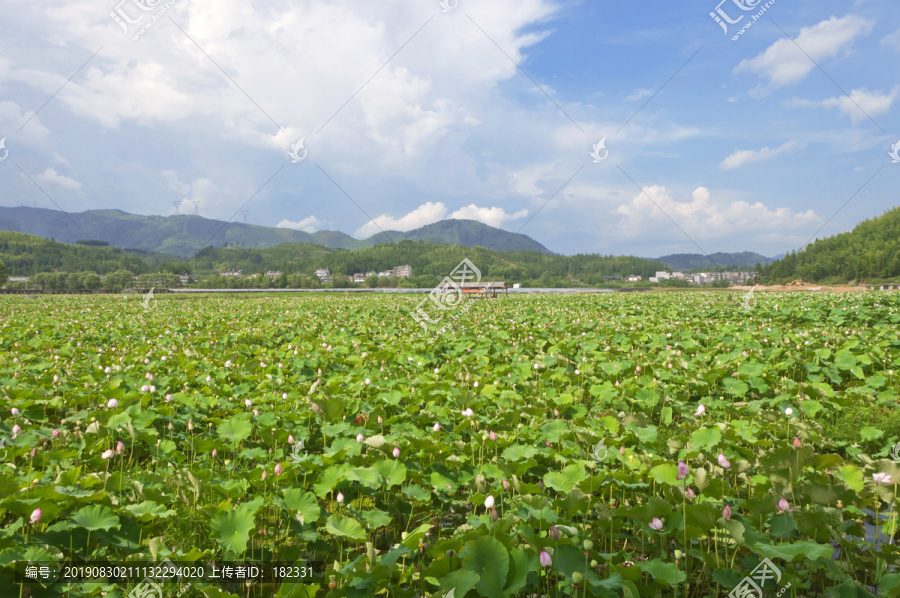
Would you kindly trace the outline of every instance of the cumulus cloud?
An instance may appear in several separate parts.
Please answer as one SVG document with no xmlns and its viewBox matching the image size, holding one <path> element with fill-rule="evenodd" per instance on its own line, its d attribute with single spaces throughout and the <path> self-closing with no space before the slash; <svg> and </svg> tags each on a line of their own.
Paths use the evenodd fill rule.
<svg viewBox="0 0 900 598">
<path fill-rule="evenodd" d="M 178 206 L 171 213 L 193 213 L 195 209 L 199 211 L 202 207 L 208 209 L 217 197 L 217 187 L 210 179 L 203 177 L 194 178 L 190 183 L 181 183 L 177 171 L 168 170 L 161 173 L 170 190 L 181 196 Z M 195 208 L 194 202 L 198 202 Z"/>
<path fill-rule="evenodd" d="M 36 180 L 43 183 L 65 189 L 75 191 L 81 191 L 82 184 L 74 179 L 60 174 L 53 168 L 47 168 L 35 177 Z"/>
<path fill-rule="evenodd" d="M 462 207 L 453 212 L 448 216 L 448 209 L 443 202 L 428 202 L 419 206 L 405 215 L 397 218 L 386 215 L 380 215 L 361 227 L 353 233 L 354 237 L 362 239 L 382 231 L 388 231 L 392 230 L 404 232 L 416 229 L 446 219 L 464 219 L 475 220 L 491 226 L 498 227 L 507 221 L 525 217 L 530 212 L 526 209 L 510 214 L 500 207 L 480 207 L 474 204 Z"/>
<path fill-rule="evenodd" d="M 529 210 L 525 209 L 509 214 L 502 208 L 498 207 L 479 207 L 474 204 L 470 204 L 453 212 L 450 216 L 451 219 L 462 219 L 475 220 L 494 227 L 499 227 L 507 221 L 523 218 L 529 214 Z"/>
<path fill-rule="evenodd" d="M 900 51 L 900 28 L 898 30 L 888 35 L 881 39 L 881 46 L 883 47 L 892 49 L 896 51 Z"/>
<path fill-rule="evenodd" d="M 298 230 L 309 233 L 315 232 L 321 229 L 322 223 L 319 219 L 314 216 L 310 216 L 299 221 L 294 222 L 284 219 L 275 226 L 278 228 L 286 228 Z"/>
<path fill-rule="evenodd" d="M 832 17 L 813 26 L 803 28 L 793 41 L 789 39 L 780 39 L 754 58 L 742 60 L 734 69 L 734 73 L 749 72 L 754 73 L 769 80 L 770 87 L 778 87 L 798 82 L 816 67 L 813 61 L 817 63 L 824 59 L 834 57 L 846 49 L 858 35 L 869 33 L 874 25 L 872 21 L 853 15 L 849 15 L 842 18 Z"/>
<path fill-rule="evenodd" d="M 786 207 L 771 209 L 761 202 L 751 204 L 744 201 L 712 201 L 709 189 L 700 186 L 694 190 L 689 201 L 679 201 L 663 186 L 647 186 L 628 203 L 619 207 L 615 212 L 622 217 L 618 226 L 623 237 L 643 237 L 652 236 L 660 241 L 670 239 L 685 241 L 684 234 L 672 223 L 672 219 L 692 238 L 697 240 L 716 239 L 738 234 L 746 238 L 764 234 L 779 233 L 789 236 L 792 231 L 818 223 L 821 219 L 814 211 L 796 212 Z"/>
<path fill-rule="evenodd" d="M 653 90 L 645 88 L 637 89 L 637 90 L 626 98 L 627 101 L 638 101 L 647 97 L 649 97 L 653 94 Z"/>
<path fill-rule="evenodd" d="M 849 96 L 843 95 L 830 98 L 818 102 L 802 99 L 794 99 L 790 104 L 794 106 L 811 106 L 836 107 L 855 122 L 867 119 L 888 112 L 900 93 L 900 85 L 888 93 L 874 91 L 870 92 L 865 88 L 852 90 Z"/>
<path fill-rule="evenodd" d="M 766 147 L 759 150 L 740 150 L 736 151 L 724 159 L 720 165 L 720 169 L 727 170 L 738 168 L 744 165 L 773 158 L 783 152 L 791 150 L 796 145 L 792 140 L 774 149 Z"/>
</svg>

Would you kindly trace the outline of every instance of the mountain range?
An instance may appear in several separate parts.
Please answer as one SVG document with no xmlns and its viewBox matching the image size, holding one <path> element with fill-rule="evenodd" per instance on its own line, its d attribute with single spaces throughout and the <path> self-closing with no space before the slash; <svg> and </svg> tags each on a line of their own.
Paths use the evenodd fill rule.
<svg viewBox="0 0 900 598">
<path fill-rule="evenodd" d="M 189 258 L 205 247 L 226 245 L 261 249 L 284 243 L 312 243 L 335 249 L 359 250 L 383 243 L 411 240 L 466 246 L 482 246 L 493 250 L 552 252 L 528 236 L 501 230 L 473 220 L 445 220 L 407 232 L 385 231 L 360 241 L 340 231 L 319 231 L 312 233 L 290 229 L 208 219 L 197 215 L 149 216 L 131 214 L 118 210 L 94 210 L 76 213 L 28 207 L 0 207 L 0 230 L 25 233 L 72 244 L 80 240 L 95 240 L 104 241 L 115 247 L 135 249 L 150 253 L 161 253 Z"/>
<path fill-rule="evenodd" d="M 319 231 L 311 233 L 297 230 L 210 219 L 195 215 L 149 216 L 131 214 L 115 209 L 89 211 L 74 213 L 22 206 L 18 207 L 0 207 L 0 230 L 30 234 L 70 244 L 85 240 L 103 241 L 114 247 L 139 250 L 151 254 L 166 254 L 188 259 L 204 248 L 226 246 L 257 249 L 269 248 L 285 243 L 309 243 L 335 249 L 360 250 L 381 244 L 408 240 L 468 247 L 483 247 L 497 251 L 533 251 L 553 256 L 552 251 L 526 235 L 506 231 L 472 220 L 445 220 L 405 232 L 385 231 L 361 240 L 339 231 Z M 653 259 L 676 271 L 730 266 L 745 267 L 770 264 L 774 259 L 752 252 L 743 253 L 675 254 Z"/>
</svg>

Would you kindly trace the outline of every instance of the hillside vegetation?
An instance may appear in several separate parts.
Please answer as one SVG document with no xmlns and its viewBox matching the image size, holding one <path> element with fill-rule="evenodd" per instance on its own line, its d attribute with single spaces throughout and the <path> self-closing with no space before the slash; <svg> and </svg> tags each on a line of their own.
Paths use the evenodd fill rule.
<svg viewBox="0 0 900 598">
<path fill-rule="evenodd" d="M 775 284 L 800 278 L 808 282 L 872 282 L 900 277 L 900 208 L 895 208 L 876 218 L 862 222 L 849 232 L 818 240 L 806 247 L 803 251 L 793 252 L 763 268 L 761 278 L 764 283 Z"/>
</svg>

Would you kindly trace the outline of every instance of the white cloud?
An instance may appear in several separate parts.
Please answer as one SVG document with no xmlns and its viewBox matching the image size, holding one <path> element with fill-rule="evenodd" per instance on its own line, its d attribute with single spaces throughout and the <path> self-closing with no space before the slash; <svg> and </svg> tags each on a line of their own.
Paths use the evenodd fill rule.
<svg viewBox="0 0 900 598">
<path fill-rule="evenodd" d="M 654 90 L 643 88 L 636 90 L 633 94 L 629 95 L 626 99 L 626 101 L 638 101 L 651 96 Z"/>
<path fill-rule="evenodd" d="M 386 215 L 378 216 L 355 231 L 352 236 L 361 239 L 367 238 L 379 232 L 392 230 L 404 232 L 437 222 L 445 218 L 448 210 L 443 202 L 426 202 L 400 218 L 396 218 Z"/>
<path fill-rule="evenodd" d="M 310 216 L 299 221 L 295 222 L 287 220 L 283 220 L 276 225 L 277 228 L 286 228 L 298 230 L 310 233 L 316 232 L 321 229 L 322 223 L 319 219 L 314 216 Z"/>
<path fill-rule="evenodd" d="M 494 227 L 499 227 L 507 221 L 523 218 L 529 214 L 529 210 L 523 209 L 515 213 L 509 214 L 502 208 L 498 207 L 478 207 L 474 203 L 454 211 L 450 216 L 451 219 L 462 219 L 475 220 Z"/>
<path fill-rule="evenodd" d="M 527 216 L 529 211 L 525 209 L 512 213 L 507 213 L 502 207 L 480 207 L 474 204 L 470 204 L 456 210 L 448 215 L 448 209 L 443 202 L 428 202 L 419 206 L 399 219 L 386 215 L 378 216 L 354 232 L 353 236 L 360 239 L 366 238 L 382 231 L 398 231 L 405 232 L 447 219 L 462 219 L 475 220 L 494 227 L 499 227 L 507 221 L 519 219 Z"/>
<path fill-rule="evenodd" d="M 881 46 L 883 47 L 892 49 L 896 51 L 900 51 L 900 28 L 898 30 L 888 35 L 881 39 Z"/>
<path fill-rule="evenodd" d="M 874 22 L 853 15 L 849 15 L 840 19 L 834 16 L 813 26 L 803 28 L 793 41 L 789 39 L 780 39 L 756 57 L 744 60 L 735 67 L 734 73 L 751 72 L 769 79 L 770 87 L 777 87 L 797 82 L 802 79 L 815 68 L 814 60 L 817 64 L 824 59 L 836 56 L 849 46 L 858 35 L 870 33 Z"/>
<path fill-rule="evenodd" d="M 621 216 L 619 228 L 623 238 L 655 238 L 661 243 L 667 240 L 688 241 L 672 220 L 692 238 L 701 243 L 705 240 L 726 238 L 738 234 L 744 238 L 771 233 L 780 233 L 786 236 L 792 231 L 818 223 L 821 219 L 812 209 L 805 212 L 795 212 L 786 207 L 771 209 L 761 202 L 751 204 L 744 201 L 711 201 L 711 194 L 707 188 L 699 187 L 694 190 L 690 201 L 679 201 L 663 186 L 647 186 L 628 203 L 619 207 L 615 212 Z"/>
<path fill-rule="evenodd" d="M 80 191 L 82 184 L 74 179 L 60 174 L 53 168 L 48 168 L 34 177 L 37 181 L 69 190 Z"/>
<path fill-rule="evenodd" d="M 849 97 L 842 95 L 816 102 L 803 99 L 794 99 L 788 104 L 794 106 L 813 106 L 836 107 L 855 122 L 864 120 L 888 112 L 894 102 L 900 94 L 900 85 L 889 93 L 879 92 L 870 92 L 865 88 L 852 90 Z"/>
<path fill-rule="evenodd" d="M 773 158 L 783 152 L 791 150 L 796 145 L 792 140 L 774 149 L 766 147 L 759 150 L 740 150 L 736 151 L 724 159 L 720 165 L 720 169 L 727 170 L 738 168 L 744 165 Z"/>
<path fill-rule="evenodd" d="M 181 196 L 178 206 L 172 209 L 172 213 L 193 213 L 202 210 L 209 214 L 211 208 L 215 207 L 215 201 L 218 197 L 217 187 L 210 179 L 203 177 L 194 178 L 191 183 L 182 183 L 179 179 L 178 173 L 172 170 L 168 170 L 161 173 L 170 190 Z M 195 207 L 194 202 L 198 202 Z"/>
</svg>

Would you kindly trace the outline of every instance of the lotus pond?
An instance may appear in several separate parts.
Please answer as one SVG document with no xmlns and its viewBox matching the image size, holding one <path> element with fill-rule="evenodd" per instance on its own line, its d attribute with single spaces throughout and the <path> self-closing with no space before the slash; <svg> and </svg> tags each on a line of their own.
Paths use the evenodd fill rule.
<svg viewBox="0 0 900 598">
<path fill-rule="evenodd" d="M 423 330 L 410 315 L 422 296 L 161 296 L 146 311 L 137 297 L 0 298 L 0 585 L 2 596 L 128 596 L 137 583 L 13 583 L 14 562 L 267 561 L 312 563 L 316 577 L 307 583 L 163 586 L 163 596 L 438 596 L 442 597 L 567 596 L 645 597 L 738 595 L 760 563 L 778 571 L 758 584 L 770 596 L 896 596 L 900 590 L 896 525 L 900 425 L 896 369 L 900 371 L 900 296 L 888 293 L 761 293 L 750 312 L 723 292 L 508 297 L 472 302 L 443 334 Z"/>
</svg>

